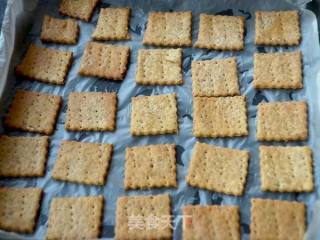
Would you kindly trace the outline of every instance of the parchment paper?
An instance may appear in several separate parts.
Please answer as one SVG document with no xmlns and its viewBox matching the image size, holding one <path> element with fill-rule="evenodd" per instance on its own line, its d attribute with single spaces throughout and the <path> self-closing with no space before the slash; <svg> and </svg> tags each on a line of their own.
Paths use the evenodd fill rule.
<svg viewBox="0 0 320 240">
<path fill-rule="evenodd" d="M 93 195 L 104 194 L 106 201 L 102 236 L 105 240 L 114 238 L 115 208 L 117 198 L 122 195 L 154 194 L 169 193 L 172 198 L 172 214 L 176 216 L 181 215 L 181 207 L 187 204 L 212 204 L 225 205 L 232 204 L 239 205 L 241 209 L 241 229 L 242 239 L 249 239 L 250 209 L 250 198 L 255 197 L 304 201 L 308 206 L 307 220 L 309 228 L 306 239 L 320 239 L 319 222 L 319 203 L 315 204 L 319 196 L 320 171 L 319 167 L 320 121 L 319 104 L 320 100 L 319 71 L 320 67 L 318 34 L 316 18 L 313 13 L 302 8 L 304 1 L 293 2 L 256 0 L 252 1 L 236 0 L 231 1 L 189 0 L 167 0 L 163 1 L 141 0 L 134 1 L 118 0 L 106 0 L 99 4 L 98 9 L 104 7 L 128 6 L 132 8 L 132 15 L 130 26 L 131 41 L 113 42 L 117 44 L 129 45 L 132 49 L 129 68 L 125 80 L 121 82 L 114 82 L 97 78 L 81 77 L 77 74 L 82 54 L 86 44 L 90 39 L 98 18 L 97 8 L 90 23 L 79 21 L 81 30 L 79 43 L 74 46 L 48 44 L 44 46 L 65 50 L 71 50 L 74 54 L 74 61 L 69 73 L 65 86 L 57 86 L 28 81 L 14 75 L 13 68 L 21 59 L 30 43 L 42 44 L 39 39 L 40 30 L 44 13 L 57 17 L 59 1 L 38 1 L 9 0 L 0 37 L 0 64 L 1 116 L 2 120 L 16 89 L 25 89 L 61 95 L 64 101 L 59 116 L 55 133 L 50 138 L 51 142 L 46 175 L 42 178 L 18 179 L 1 179 L 0 185 L 26 187 L 42 187 L 45 193 L 35 234 L 29 235 L 20 235 L 0 231 L 0 239 L 14 239 L 21 238 L 40 239 L 45 238 L 50 202 L 53 197 Z M 185 180 L 193 147 L 197 139 L 192 134 L 192 108 L 190 64 L 192 60 L 222 58 L 237 55 L 241 94 L 247 97 L 249 121 L 249 138 L 211 139 L 199 139 L 200 141 L 226 147 L 250 150 L 251 156 L 245 193 L 241 198 L 201 190 L 187 186 Z M 246 17 L 246 25 L 245 50 L 240 52 L 220 52 L 203 50 L 192 48 L 185 48 L 183 54 L 183 68 L 184 82 L 183 86 L 159 87 L 154 86 L 146 87 L 135 85 L 135 75 L 137 52 L 139 48 L 146 48 L 141 43 L 147 20 L 147 13 L 154 10 L 167 11 L 193 10 L 193 43 L 197 37 L 199 13 L 238 15 Z M 314 152 L 315 180 L 316 189 L 313 193 L 287 194 L 260 192 L 260 185 L 258 150 L 259 143 L 255 140 L 256 105 L 262 101 L 300 100 L 301 98 L 309 101 L 309 140 L 305 142 L 291 142 L 287 145 L 310 145 Z M 124 191 L 123 182 L 125 151 L 126 146 L 144 145 L 157 143 L 177 143 L 177 168 L 179 184 L 178 189 L 163 189 L 144 191 Z M 51 179 L 51 171 L 57 155 L 57 151 L 62 140 L 73 140 L 90 142 L 111 143 L 115 145 L 113 157 L 106 185 L 102 187 L 89 186 L 55 181 Z M 119 98 L 117 121 L 117 128 L 114 133 L 88 132 L 67 132 L 64 128 L 68 94 L 73 91 L 117 91 Z M 273 90 L 257 91 L 251 87 L 253 69 L 252 56 L 254 52 L 290 51 L 296 49 L 301 49 L 303 53 L 304 71 L 304 89 L 296 91 Z M 131 97 L 141 95 L 151 95 L 176 92 L 178 97 L 178 109 L 180 130 L 178 135 L 146 137 L 131 137 L 130 130 Z M 255 47 L 254 42 L 254 11 L 259 10 L 287 10 L 298 9 L 301 16 L 302 42 L 299 47 Z M 174 239 L 181 239 L 181 217 L 174 217 Z M 1 133 L 12 135 L 22 135 L 29 136 L 34 134 L 15 132 L 9 132 L 1 127 Z M 286 145 L 286 143 L 277 143 L 274 145 Z"/>
</svg>

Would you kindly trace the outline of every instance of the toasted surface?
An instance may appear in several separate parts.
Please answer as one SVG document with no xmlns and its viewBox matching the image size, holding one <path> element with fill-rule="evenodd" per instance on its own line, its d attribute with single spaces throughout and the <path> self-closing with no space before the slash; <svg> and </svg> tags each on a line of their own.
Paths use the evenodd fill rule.
<svg viewBox="0 0 320 240">
<path fill-rule="evenodd" d="M 288 238 L 288 234 L 290 234 L 290 239 L 295 240 L 300 240 L 304 239 L 305 227 L 305 210 L 305 205 L 302 203 L 291 201 L 285 201 L 266 199 L 262 199 L 253 198 L 251 201 L 251 223 L 250 227 L 251 231 L 251 240 L 269 239 L 280 240 Z"/>
<path fill-rule="evenodd" d="M 302 140 L 306 140 L 308 137 L 308 111 L 307 102 L 303 101 L 291 101 L 287 102 L 283 102 L 261 103 L 258 105 L 257 118 L 257 139 L 260 141 L 279 141 Z"/>
<path fill-rule="evenodd" d="M 111 131 L 115 130 L 116 124 L 117 101 L 117 97 L 116 93 L 96 92 L 72 92 L 69 96 L 67 113 L 65 127 L 67 130 L 76 131 Z"/>
<path fill-rule="evenodd" d="M 176 96 L 175 92 L 170 94 L 164 94 L 152 96 L 140 96 L 132 98 L 131 127 L 131 134 L 135 136 L 142 135 L 150 135 L 169 134 L 173 134 L 178 132 L 178 126 L 177 107 Z"/>
<path fill-rule="evenodd" d="M 239 206 L 213 206 L 189 205 L 182 208 L 183 217 L 183 240 L 204 239 L 208 239 L 223 240 L 227 239 L 232 240 L 240 240 L 240 221 Z"/>
<path fill-rule="evenodd" d="M 10 128 L 26 131 L 41 133 L 49 135 L 53 133 L 60 106 L 62 99 L 60 96 L 53 95 L 36 92 L 25 91 L 23 90 L 18 90 L 12 102 L 7 115 L 5 119 L 5 125 Z"/>
<path fill-rule="evenodd" d="M 248 170 L 249 152 L 240 150 L 218 147 L 218 146 L 197 142 L 194 147 L 186 181 L 191 186 L 202 188 L 212 191 L 228 194 L 237 195 L 242 195 L 244 190 Z"/>
<path fill-rule="evenodd" d="M 55 239 L 95 239 L 99 238 L 101 231 L 103 214 L 104 202 L 104 196 L 88 196 L 86 197 L 75 197 L 53 198 L 51 202 L 48 224 L 47 237 L 48 240 Z"/>
<path fill-rule="evenodd" d="M 205 48 L 215 50 L 240 50 L 244 49 L 244 41 L 245 21 L 244 17 L 238 16 L 226 16 L 216 15 L 200 14 L 199 31 L 197 40 L 194 46 L 200 48 Z"/>
<path fill-rule="evenodd" d="M 63 85 L 72 62 L 72 52 L 67 52 L 50 48 L 46 48 L 31 44 L 26 53 L 23 59 L 20 64 L 16 68 L 16 73 L 21 76 L 39 81 L 46 83 L 54 84 Z"/>
<path fill-rule="evenodd" d="M 61 0 L 60 6 L 59 9 L 60 14 L 75 18 L 76 18 L 89 22 L 96 6 L 99 1 L 100 0 Z"/>
<path fill-rule="evenodd" d="M 192 28 L 192 15 L 191 10 L 187 12 L 149 12 L 147 27 L 145 31 L 143 40 L 143 44 L 161 46 L 192 46 L 191 26 Z"/>
<path fill-rule="evenodd" d="M 23 233 L 30 233 L 34 232 L 36 225 L 39 211 L 41 203 L 42 193 L 42 189 L 38 188 L 14 188 L 0 187 L 0 228 L 7 231 L 11 231 Z"/>
<path fill-rule="evenodd" d="M 258 45 L 298 45 L 301 39 L 300 26 L 300 19 L 298 11 L 295 10 L 291 11 L 257 11 L 255 14 L 255 43 Z"/>
<path fill-rule="evenodd" d="M 145 196 L 131 196 L 119 197 L 117 201 L 115 236 L 116 240 L 125 239 L 129 240 L 138 239 L 154 240 L 157 239 L 172 239 L 171 218 L 171 214 L 170 199 L 169 195 L 149 195 Z"/>
<path fill-rule="evenodd" d="M 138 56 L 136 76 L 136 83 L 143 85 L 177 85 L 183 83 L 182 70 L 181 68 L 182 64 L 182 49 L 139 49 Z"/>
<path fill-rule="evenodd" d="M 126 189 L 145 189 L 149 188 L 170 187 L 177 187 L 176 164 L 176 153 L 174 144 L 159 144 L 157 145 L 153 145 L 130 147 L 126 149 L 126 154 L 125 173 L 124 184 Z"/>
<path fill-rule="evenodd" d="M 40 177 L 45 175 L 45 170 L 47 159 L 48 150 L 49 144 L 49 140 L 47 136 L 39 137 L 11 137 L 2 135 L 0 138 L 0 176 L 5 177 Z"/>
</svg>

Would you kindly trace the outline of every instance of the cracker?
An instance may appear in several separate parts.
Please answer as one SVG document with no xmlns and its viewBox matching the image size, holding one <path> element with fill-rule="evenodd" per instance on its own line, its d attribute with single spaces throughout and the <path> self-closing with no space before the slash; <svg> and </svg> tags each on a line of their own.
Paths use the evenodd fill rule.
<svg viewBox="0 0 320 240">
<path fill-rule="evenodd" d="M 190 165 L 186 179 L 187 183 L 192 186 L 226 194 L 238 195 L 238 196 L 242 195 L 244 190 L 247 174 L 249 158 L 249 152 L 240 150 L 218 147 L 218 146 L 197 142 L 194 148 Z"/>
<path fill-rule="evenodd" d="M 50 17 L 52 16 L 45 15 L 44 17 L 40 38 L 42 42 L 49 42 L 65 44 L 76 44 L 78 39 L 79 31 L 79 26 L 77 22 L 75 20 L 71 19 L 61 19 Z"/>
<path fill-rule="evenodd" d="M 48 224 L 47 237 L 48 240 L 53 239 L 98 239 L 101 233 L 103 213 L 104 204 L 104 200 L 103 196 L 89 196 L 85 197 L 75 197 L 53 198 L 51 202 Z"/>
<path fill-rule="evenodd" d="M 215 50 L 240 50 L 244 49 L 244 37 L 245 21 L 244 17 L 240 16 L 224 16 L 216 15 L 200 14 L 199 31 L 197 40 L 194 46 L 199 48 L 203 48 Z"/>
<path fill-rule="evenodd" d="M 86 47 L 83 54 L 80 65 L 79 74 L 85 76 L 97 77 L 114 80 L 123 80 L 126 74 L 129 61 L 130 48 L 126 46 L 121 46 L 105 44 L 93 42 L 89 42 Z"/>
<path fill-rule="evenodd" d="M 140 49 L 138 53 L 137 69 L 136 74 L 136 80 L 137 84 L 146 85 L 177 85 L 183 83 L 182 70 L 181 68 L 182 64 L 182 49 Z"/>
<path fill-rule="evenodd" d="M 99 1 L 100 0 L 61 0 L 59 11 L 60 14 L 75 18 L 80 19 L 84 21 L 89 22 L 96 6 Z"/>
<path fill-rule="evenodd" d="M 101 144 L 84 142 L 68 141 L 64 141 L 61 145 L 56 162 L 53 169 L 52 173 L 52 177 L 57 180 L 96 185 L 105 185 L 107 173 L 112 157 L 113 145 L 109 144 Z"/>
<path fill-rule="evenodd" d="M 73 92 L 69 94 L 69 99 L 65 127 L 66 129 L 72 131 L 114 131 L 116 126 L 117 99 L 116 93 L 94 92 Z"/>
<path fill-rule="evenodd" d="M 185 12 L 149 12 L 147 27 L 145 31 L 143 40 L 143 44 L 149 45 L 164 46 L 192 46 L 191 30 L 192 24 L 192 14 L 190 10 Z"/>
<path fill-rule="evenodd" d="M 63 85 L 67 76 L 68 71 L 71 66 L 73 53 L 68 51 L 63 51 L 50 48 L 46 48 L 31 44 L 27 51 L 27 52 L 22 61 L 16 68 L 16 74 L 24 77 L 46 83 L 53 84 Z"/>
<path fill-rule="evenodd" d="M 240 95 L 238 76 L 237 69 L 237 62 L 235 57 L 231 57 L 233 58 L 228 58 L 216 60 L 192 61 L 192 90 L 193 96 L 206 97 L 220 97 L 229 96 Z"/>
<path fill-rule="evenodd" d="M 42 195 L 42 189 L 38 188 L 14 188 L 0 187 L 0 228 L 7 231 L 12 231 L 24 233 L 30 233 L 34 232 L 37 223 L 38 213 L 40 208 Z"/>
<path fill-rule="evenodd" d="M 296 52 L 276 53 L 254 53 L 254 69 L 253 84 L 254 88 L 261 89 L 298 89 L 303 87 L 302 72 L 302 62 L 301 51 L 294 51 Z"/>
<path fill-rule="evenodd" d="M 194 97 L 193 102 L 193 132 L 196 137 L 223 137 L 248 136 L 247 110 L 246 105 L 246 100 L 245 96 L 236 96 L 232 97 Z"/>
<path fill-rule="evenodd" d="M 259 146 L 260 154 L 260 164 L 261 186 L 262 191 L 289 192 L 302 192 L 306 191 L 308 192 L 313 191 L 314 188 L 313 183 L 312 152 L 309 147 L 297 147 L 265 146 Z"/>
<path fill-rule="evenodd" d="M 49 142 L 47 136 L 41 137 L 18 137 L 0 136 L 0 177 L 39 177 L 44 176 L 45 172 Z"/>
<path fill-rule="evenodd" d="M 145 189 L 149 188 L 170 187 L 177 187 L 176 164 L 176 153 L 174 144 L 159 144 L 157 145 L 152 145 L 136 147 L 126 148 L 126 156 L 125 173 L 124 184 L 126 189 Z"/>
<path fill-rule="evenodd" d="M 302 140 L 306 140 L 308 137 L 308 109 L 306 101 L 291 101 L 289 102 L 283 102 L 261 103 L 258 105 L 257 116 L 257 139 L 261 141 L 281 141 Z"/>
<path fill-rule="evenodd" d="M 155 239 L 172 239 L 171 216 L 170 198 L 169 195 L 151 195 L 147 196 L 131 196 L 119 197 L 117 203 L 115 234 L 115 240 L 125 239 L 129 240 L 138 239 L 144 239 L 148 240 Z"/>
<path fill-rule="evenodd" d="M 178 132 L 178 126 L 177 107 L 176 96 L 175 92 L 170 94 L 165 94 L 153 96 L 140 96 L 132 98 L 131 126 L 131 134 L 135 136 L 144 135 L 174 134 Z"/>
<path fill-rule="evenodd" d="M 190 205 L 183 207 L 183 240 L 204 239 L 218 239 L 222 240 L 226 239 L 231 240 L 240 240 L 240 221 L 239 206 L 203 206 L 197 205 L 195 206 Z"/>
<path fill-rule="evenodd" d="M 281 45 L 299 45 L 301 39 L 300 26 L 300 20 L 298 11 L 294 10 L 292 11 L 257 11 L 255 14 L 255 43 L 258 45 L 274 45 L 272 46 Z"/>
<path fill-rule="evenodd" d="M 62 100 L 60 96 L 35 92 L 26 91 L 22 90 L 18 90 L 12 102 L 7 115 L 6 114 L 5 123 L 7 127 L 19 130 L 40 133 L 50 135 L 53 133 L 56 121 Z"/>
<path fill-rule="evenodd" d="M 251 227 L 250 225 L 251 233 L 251 240 L 270 239 L 277 240 L 288 239 L 288 235 L 291 240 L 299 240 L 304 239 L 305 227 L 305 210 L 305 204 L 293 201 L 285 201 L 266 199 L 259 199 L 255 198 L 251 200 Z"/>
<path fill-rule="evenodd" d="M 130 39 L 129 31 L 130 9 L 128 8 L 101 8 L 100 13 L 98 21 L 97 26 L 92 36 L 96 40 L 126 40 Z"/>
</svg>

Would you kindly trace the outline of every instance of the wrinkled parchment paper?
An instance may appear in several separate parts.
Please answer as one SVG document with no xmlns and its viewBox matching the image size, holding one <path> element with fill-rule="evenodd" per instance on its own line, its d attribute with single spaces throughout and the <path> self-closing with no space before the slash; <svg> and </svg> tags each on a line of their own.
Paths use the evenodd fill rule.
<svg viewBox="0 0 320 240">
<path fill-rule="evenodd" d="M 320 113 L 319 109 L 320 97 L 319 74 L 320 64 L 319 57 L 320 53 L 316 18 L 312 12 L 303 9 L 302 4 L 307 1 L 273 1 L 257 0 L 253 1 L 235 0 L 231 1 L 189 0 L 167 0 L 163 1 L 141 0 L 134 1 L 124 0 L 106 0 L 99 4 L 98 9 L 104 7 L 128 6 L 132 8 L 132 15 L 130 26 L 131 41 L 113 42 L 117 44 L 129 45 L 132 50 L 128 72 L 124 82 L 115 82 L 96 78 L 80 77 L 77 73 L 83 51 L 96 25 L 98 17 L 97 8 L 90 23 L 79 21 L 81 30 L 79 42 L 74 46 L 48 44 L 44 46 L 65 50 L 71 50 L 74 54 L 74 61 L 69 73 L 65 86 L 58 86 L 29 81 L 14 75 L 13 68 L 21 59 L 30 43 L 42 44 L 39 39 L 40 30 L 44 14 L 59 17 L 58 10 L 59 1 L 9 0 L 7 7 L 0 38 L 0 75 L 1 111 L 1 121 L 16 89 L 24 89 L 61 95 L 64 101 L 59 116 L 55 133 L 50 138 L 51 142 L 46 175 L 42 178 L 18 179 L 1 179 L 0 185 L 26 187 L 42 187 L 45 193 L 35 233 L 31 235 L 20 235 L 0 231 L 0 239 L 43 239 L 46 233 L 50 200 L 54 197 L 104 194 L 106 200 L 102 236 L 105 240 L 114 238 L 115 206 L 117 198 L 122 195 L 154 194 L 169 193 L 172 198 L 172 213 L 174 217 L 174 239 L 181 239 L 182 218 L 178 217 L 181 213 L 181 207 L 187 204 L 212 204 L 225 205 L 232 204 L 239 205 L 241 209 L 241 229 L 242 239 L 249 239 L 250 209 L 250 198 L 257 197 L 303 201 L 307 204 L 307 220 L 309 228 L 305 239 L 320 239 L 319 223 L 320 207 L 316 201 L 319 197 L 320 171 L 319 160 L 320 128 Z M 250 150 L 251 156 L 245 194 L 241 197 L 237 197 L 205 191 L 187 186 L 185 180 L 193 146 L 197 140 L 192 134 L 191 60 L 231 57 L 237 55 L 241 93 L 247 97 L 250 135 L 245 138 L 211 139 L 200 139 L 200 141 L 226 147 Z M 184 84 L 180 86 L 162 87 L 154 86 L 144 87 L 135 85 L 135 75 L 137 52 L 139 48 L 146 48 L 141 43 L 147 20 L 147 13 L 154 10 L 167 11 L 193 10 L 193 43 L 197 37 L 199 13 L 203 13 L 246 16 L 246 50 L 239 52 L 220 52 L 188 48 L 184 48 L 183 65 Z M 314 151 L 315 181 L 316 188 L 313 193 L 287 194 L 260 192 L 260 185 L 258 150 L 259 143 L 255 140 L 256 105 L 262 101 L 309 100 L 309 140 L 305 142 L 291 142 L 287 145 L 310 145 Z M 165 189 L 125 192 L 123 186 L 125 151 L 126 146 L 144 145 L 157 143 L 177 143 L 177 169 L 179 184 L 178 189 Z M 51 179 L 51 171 L 57 155 L 57 151 L 62 140 L 73 140 L 90 142 L 111 143 L 115 146 L 114 153 L 106 185 L 102 187 L 90 186 L 55 181 Z M 68 94 L 73 91 L 117 91 L 119 98 L 117 120 L 117 130 L 113 132 L 67 132 L 64 128 Z M 276 90 L 256 91 L 251 86 L 253 69 L 252 56 L 254 52 L 291 51 L 289 50 L 301 49 L 303 53 L 304 71 L 304 89 L 296 91 Z M 177 92 L 180 132 L 176 135 L 145 137 L 131 137 L 130 130 L 131 97 L 139 95 L 150 95 Z M 302 42 L 299 47 L 256 47 L 253 42 L 254 34 L 254 11 L 259 10 L 287 10 L 298 9 L 301 16 Z M 33 135 L 28 133 L 9 132 L 1 127 L 1 133 L 13 135 Z M 285 143 L 272 143 L 276 145 L 286 145 Z"/>
</svg>

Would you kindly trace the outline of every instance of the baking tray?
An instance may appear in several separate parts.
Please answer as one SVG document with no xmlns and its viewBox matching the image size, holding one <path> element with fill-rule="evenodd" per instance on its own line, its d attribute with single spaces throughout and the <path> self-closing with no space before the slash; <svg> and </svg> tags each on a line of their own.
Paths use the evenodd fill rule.
<svg viewBox="0 0 320 240">
<path fill-rule="evenodd" d="M 43 239 L 46 234 L 48 215 L 50 202 L 53 197 L 94 195 L 101 194 L 105 196 L 106 202 L 103 221 L 102 238 L 111 240 L 114 236 L 115 214 L 115 205 L 118 197 L 124 195 L 138 195 L 168 193 L 172 198 L 172 212 L 174 216 L 174 239 L 181 239 L 181 207 L 187 204 L 198 204 L 239 205 L 241 214 L 241 231 L 242 239 L 249 239 L 250 229 L 250 198 L 256 197 L 302 201 L 307 204 L 307 220 L 309 228 L 305 239 L 320 239 L 319 225 L 320 209 L 318 201 L 320 177 L 319 161 L 320 131 L 319 127 L 320 117 L 319 105 L 320 99 L 319 73 L 320 65 L 317 21 L 315 15 L 303 7 L 307 1 L 271 1 L 257 0 L 253 1 L 237 0 L 228 1 L 192 0 L 166 0 L 162 1 L 142 0 L 133 1 L 119 0 L 100 1 L 89 24 L 78 20 L 81 27 L 78 45 L 72 46 L 40 43 L 39 37 L 43 16 L 47 14 L 60 18 L 58 11 L 59 0 L 49 1 L 39 1 L 8 0 L 0 38 L 0 69 L 2 74 L 0 78 L 1 108 L 1 123 L 14 94 L 17 89 L 24 89 L 55 94 L 63 96 L 63 102 L 54 134 L 50 138 L 50 149 L 46 175 L 42 178 L 16 179 L 0 179 L 0 185 L 24 187 L 41 187 L 45 192 L 35 233 L 31 235 L 20 235 L 0 231 L 0 239 Z M 185 178 L 194 144 L 197 140 L 192 134 L 191 61 L 226 57 L 237 56 L 241 95 L 247 96 L 249 127 L 249 136 L 245 138 L 233 138 L 217 139 L 203 138 L 199 141 L 239 149 L 249 149 L 251 156 L 245 193 L 241 198 L 193 188 L 186 185 Z M 151 11 L 180 11 L 182 10 L 193 10 L 193 42 L 195 42 L 198 30 L 199 14 L 203 13 L 244 16 L 246 20 L 245 50 L 238 52 L 221 52 L 189 48 L 184 48 L 183 57 L 183 70 L 184 84 L 180 86 L 136 86 L 135 75 L 137 52 L 139 48 L 149 48 L 141 44 L 147 20 L 147 14 Z M 309 129 L 310 135 L 308 141 L 287 143 L 287 145 L 308 145 L 313 149 L 314 157 L 315 191 L 311 193 L 272 193 L 260 191 L 258 148 L 259 144 L 255 139 L 256 106 L 262 101 L 300 100 L 305 98 L 309 104 Z M 100 8 L 126 6 L 132 8 L 132 15 L 130 23 L 130 32 L 132 40 L 111 43 L 131 46 L 130 64 L 125 80 L 120 83 L 96 78 L 82 77 L 77 74 L 83 51 L 96 25 Z M 162 189 L 142 191 L 125 191 L 123 187 L 123 178 L 125 155 L 125 147 L 150 144 L 157 143 L 177 143 L 177 170 L 179 185 L 178 189 Z M 62 140 L 73 140 L 114 144 L 114 153 L 106 185 L 101 187 L 61 182 L 51 179 L 51 172 L 60 144 Z M 64 128 L 68 94 L 73 91 L 117 91 L 119 99 L 117 118 L 117 128 L 115 132 L 67 132 Z M 148 137 L 131 137 L 130 130 L 131 97 L 141 95 L 151 95 L 177 92 L 180 134 Z M 276 90 L 257 91 L 251 87 L 253 69 L 252 56 L 254 52 L 277 52 L 297 50 L 303 51 L 304 73 L 304 88 L 298 91 Z M 20 61 L 30 43 L 34 43 L 58 49 L 73 51 L 74 59 L 65 86 L 58 86 L 29 81 L 14 75 L 14 68 Z M 259 10 L 289 10 L 298 9 L 301 17 L 302 43 L 297 47 L 255 47 L 254 42 L 254 11 Z M 9 131 L 0 126 L 2 134 L 30 136 L 35 134 Z M 273 145 L 286 145 L 286 143 L 276 143 Z"/>
</svg>

